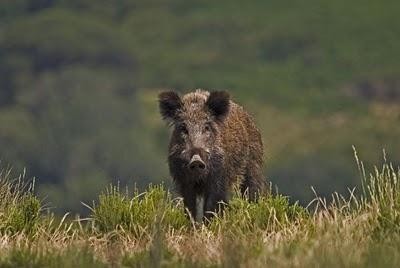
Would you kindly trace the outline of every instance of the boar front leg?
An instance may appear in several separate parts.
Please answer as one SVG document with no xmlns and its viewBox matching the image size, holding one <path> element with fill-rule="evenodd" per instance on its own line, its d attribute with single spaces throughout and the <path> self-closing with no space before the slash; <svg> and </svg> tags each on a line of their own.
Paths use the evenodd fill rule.
<svg viewBox="0 0 400 268">
<path fill-rule="evenodd" d="M 227 194 L 223 191 L 219 192 L 213 192 L 209 193 L 206 199 L 205 206 L 205 219 L 209 222 L 216 213 L 220 213 L 223 211 L 224 207 L 227 203 Z"/>
<path fill-rule="evenodd" d="M 196 197 L 191 189 L 186 189 L 186 191 L 182 191 L 182 195 L 185 208 L 189 211 L 191 219 L 196 220 L 196 201 Z"/>
</svg>

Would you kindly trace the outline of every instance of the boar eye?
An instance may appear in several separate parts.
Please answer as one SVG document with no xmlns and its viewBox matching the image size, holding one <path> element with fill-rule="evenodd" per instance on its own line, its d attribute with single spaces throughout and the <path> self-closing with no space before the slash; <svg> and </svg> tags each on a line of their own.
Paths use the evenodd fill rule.
<svg viewBox="0 0 400 268">
<path fill-rule="evenodd" d="M 204 128 L 205 133 L 206 132 L 210 132 L 211 131 L 211 127 L 209 123 L 207 123 Z"/>
<path fill-rule="evenodd" d="M 188 132 L 187 128 L 185 124 L 182 124 L 178 126 L 178 131 L 181 133 L 186 134 L 184 135 L 188 134 Z"/>
</svg>

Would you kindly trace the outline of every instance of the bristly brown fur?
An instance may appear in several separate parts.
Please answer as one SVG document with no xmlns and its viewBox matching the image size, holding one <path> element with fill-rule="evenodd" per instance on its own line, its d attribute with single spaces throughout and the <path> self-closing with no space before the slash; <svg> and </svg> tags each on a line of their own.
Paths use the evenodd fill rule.
<svg viewBox="0 0 400 268">
<path fill-rule="evenodd" d="M 196 196 L 205 196 L 204 211 L 209 212 L 215 212 L 219 210 L 221 201 L 227 203 L 229 194 L 232 190 L 233 185 L 239 184 L 242 192 L 254 200 L 259 192 L 263 191 L 265 184 L 262 174 L 263 164 L 263 146 L 260 133 L 251 117 L 242 107 L 231 100 L 229 94 L 224 91 L 209 92 L 200 90 L 181 96 L 173 92 L 160 93 L 160 108 L 162 117 L 172 122 L 174 128 L 170 142 L 168 160 L 170 171 L 179 192 L 182 196 L 185 204 L 193 216 L 196 215 Z M 198 154 L 205 162 L 207 169 L 203 173 L 195 175 L 188 169 L 189 161 L 194 154 Z M 208 212 L 205 217 L 212 216 Z"/>
</svg>

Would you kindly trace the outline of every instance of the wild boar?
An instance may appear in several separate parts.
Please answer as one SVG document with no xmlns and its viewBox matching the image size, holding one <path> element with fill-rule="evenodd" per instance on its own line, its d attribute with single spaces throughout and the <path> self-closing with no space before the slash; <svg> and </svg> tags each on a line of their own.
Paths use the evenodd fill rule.
<svg viewBox="0 0 400 268">
<path fill-rule="evenodd" d="M 181 97 L 175 91 L 167 91 L 159 94 L 159 106 L 161 115 L 173 128 L 172 136 L 170 140 L 168 160 L 169 168 L 178 192 L 183 198 L 184 204 L 190 212 L 192 218 L 199 222 L 208 219 L 222 208 L 221 204 L 226 204 L 234 185 L 239 185 L 241 192 L 252 200 L 256 199 L 257 195 L 263 191 L 265 183 L 262 176 L 263 162 L 263 145 L 260 133 L 251 117 L 242 107 L 231 100 L 228 91 L 218 91 L 210 92 L 202 90 L 197 90 Z"/>
</svg>

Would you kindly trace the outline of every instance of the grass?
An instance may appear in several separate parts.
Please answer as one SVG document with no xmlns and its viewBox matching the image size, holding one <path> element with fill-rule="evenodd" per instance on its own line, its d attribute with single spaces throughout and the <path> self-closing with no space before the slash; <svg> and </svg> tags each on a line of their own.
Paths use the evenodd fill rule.
<svg viewBox="0 0 400 268">
<path fill-rule="evenodd" d="M 23 175 L 13 181 L 9 179 L 10 173 L 9 171 L 0 172 L 0 234 L 8 234 L 25 233 L 32 236 L 38 227 L 41 207 L 40 201 L 34 196 L 33 191 L 34 183 L 27 185 L 23 185 Z"/>
<path fill-rule="evenodd" d="M 128 193 L 121 193 L 119 187 L 110 186 L 105 193 L 100 195 L 98 204 L 94 203 L 92 208 L 88 207 L 92 212 L 92 219 L 95 224 L 96 230 L 103 232 L 110 232 L 116 230 L 122 230 L 139 236 L 144 231 L 153 228 L 155 224 L 161 224 L 162 226 L 169 227 L 176 229 L 180 229 L 189 226 L 189 221 L 183 212 L 184 209 L 181 201 L 172 199 L 171 193 L 166 191 L 162 185 L 158 186 L 149 186 L 148 190 L 140 195 L 136 189 L 132 198 L 128 198 Z"/>
<path fill-rule="evenodd" d="M 149 186 L 144 193 L 123 191 L 117 186 L 109 186 L 91 206 L 85 205 L 92 211 L 88 219 L 72 218 L 67 214 L 61 220 L 43 210 L 40 201 L 33 195 L 33 184 L 25 185 L 21 183 L 22 177 L 14 180 L 9 177 L 10 172 L 2 172 L 0 178 L 0 232 L 0 267 L 182 267 L 377 267 L 398 267 L 400 263 L 400 171 L 387 162 L 369 174 L 356 156 L 362 182 L 362 194 L 357 197 L 351 189 L 348 199 L 335 193 L 330 201 L 316 197 L 307 208 L 291 203 L 288 198 L 277 193 L 261 197 L 257 203 L 250 203 L 238 194 L 233 197 L 224 214 L 218 215 L 207 225 L 194 224 L 186 217 L 181 200 L 172 196 L 163 186 Z"/>
<path fill-rule="evenodd" d="M 119 0 L 115 5 L 100 5 L 94 0 L 0 1 L 0 118 L 0 159 L 11 162 L 16 170 L 25 166 L 42 180 L 37 188 L 61 213 L 65 211 L 84 212 L 80 200 L 90 203 L 108 183 L 108 178 L 118 178 L 124 184 L 134 177 L 141 190 L 150 182 L 160 182 L 168 173 L 165 156 L 168 140 L 165 125 L 160 118 L 156 101 L 158 92 L 163 89 L 175 89 L 185 92 L 197 88 L 228 90 L 234 99 L 255 115 L 265 142 L 267 171 L 281 191 L 304 203 L 313 198 L 312 193 L 303 189 L 313 184 L 321 195 L 344 190 L 357 182 L 349 149 L 352 143 L 363 149 L 363 160 L 377 164 L 376 151 L 389 146 L 394 159 L 399 159 L 400 149 L 398 120 L 400 113 L 398 92 L 400 63 L 396 57 L 400 43 L 398 16 L 399 2 L 394 0 L 378 1 L 291 1 L 290 6 L 278 0 L 245 2 L 236 0 L 204 1 L 183 0 L 173 1 L 158 0 L 140 1 Z"/>
</svg>

